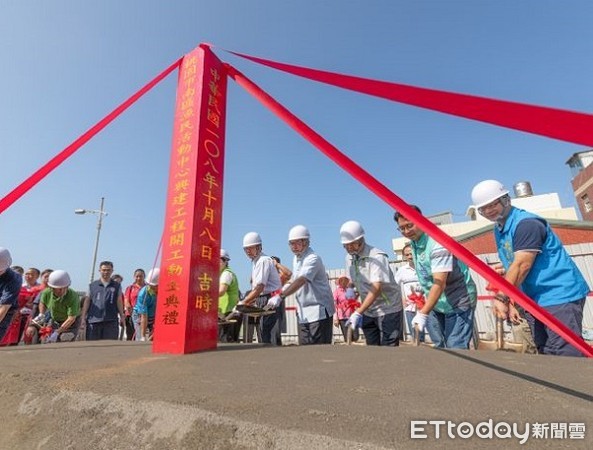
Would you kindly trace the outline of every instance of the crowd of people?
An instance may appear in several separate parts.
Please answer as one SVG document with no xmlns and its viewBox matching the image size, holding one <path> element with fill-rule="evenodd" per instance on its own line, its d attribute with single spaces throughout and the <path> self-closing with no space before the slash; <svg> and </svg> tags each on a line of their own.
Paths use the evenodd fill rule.
<svg viewBox="0 0 593 450">
<path fill-rule="evenodd" d="M 473 336 L 477 289 L 467 266 L 403 214 L 395 211 L 394 218 L 398 230 L 410 241 L 403 248 L 404 266 L 393 272 L 386 252 L 367 243 L 362 223 L 353 220 L 345 222 L 339 230 L 340 241 L 345 251 L 345 276 L 338 279 L 336 289 L 332 291 L 323 261 L 311 246 L 311 235 L 307 226 L 297 225 L 288 231 L 288 244 L 293 256 L 292 270 L 282 264 L 279 258 L 265 255 L 260 234 L 252 230 L 243 237 L 243 249 L 251 264 L 250 289 L 242 296 L 237 278 L 229 264 L 231 258 L 226 250 L 220 249 L 219 318 L 219 341 L 238 342 L 241 326 L 256 330 L 260 343 L 282 346 L 282 334 L 286 329 L 286 296 L 295 296 L 299 345 L 332 344 L 334 326 L 339 327 L 345 338 L 357 341 L 361 329 L 367 345 L 397 346 L 403 337 L 404 323 L 421 343 L 427 333 L 436 348 L 468 349 Z M 159 269 L 152 269 L 147 276 L 142 268 L 134 271 L 134 282 L 123 289 L 121 276 L 113 273 L 113 263 L 103 260 L 99 267 L 100 278 L 92 282 L 82 301 L 70 285 L 70 275 L 64 270 L 23 269 L 12 265 L 10 251 L 0 247 L 0 343 L 72 342 L 82 332 L 86 340 L 121 339 L 150 340 L 154 326 Z M 495 223 L 494 234 L 500 261 L 495 270 L 580 337 L 582 333 L 583 306 L 590 287 L 544 218 L 512 206 L 508 190 L 497 180 L 485 180 L 474 187 L 470 196 L 480 214 Z M 580 357 L 580 352 L 554 331 L 517 305 L 503 292 L 495 291 L 494 310 L 497 317 L 517 324 L 526 319 L 538 353 Z M 420 208 L 412 206 L 421 215 Z"/>
<path fill-rule="evenodd" d="M 231 314 L 241 307 L 254 306 L 262 311 L 260 326 L 261 341 L 273 345 L 282 344 L 278 325 L 283 318 L 276 312 L 283 306 L 286 296 L 294 294 L 297 312 L 299 345 L 331 343 L 332 326 L 340 326 L 345 339 L 350 329 L 353 340 L 358 340 L 358 330 L 362 329 L 367 345 L 398 346 L 404 334 L 403 319 L 407 321 L 407 328 L 422 343 L 427 332 L 435 348 L 468 349 L 474 334 L 477 290 L 468 266 L 402 214 L 395 211 L 394 218 L 398 229 L 409 241 L 403 248 L 404 265 L 394 274 L 389 265 L 387 253 L 367 243 L 362 223 L 348 220 L 340 229 L 340 240 L 346 252 L 345 267 L 349 277 L 340 277 L 332 296 L 322 259 L 310 247 L 311 237 L 308 229 L 302 225 L 295 226 L 288 232 L 288 244 L 294 256 L 292 275 L 282 283 L 272 258 L 264 254 L 261 236 L 256 232 L 246 233 L 243 242 L 244 251 L 252 263 L 251 289 L 243 299 L 238 298 Z M 584 278 L 545 219 L 513 206 L 507 189 L 497 180 L 485 180 L 475 186 L 471 194 L 472 200 L 481 215 L 495 223 L 494 234 L 500 261 L 494 268 L 497 273 L 530 297 L 578 336 L 582 335 L 583 308 L 589 288 Z M 496 290 L 493 309 L 497 317 L 517 325 L 527 321 L 537 353 L 566 356 L 582 356 L 580 351 L 502 292 Z M 412 207 L 421 214 L 420 208 Z"/>
<path fill-rule="evenodd" d="M 13 345 L 21 343 L 28 345 L 42 343 L 69 342 L 81 338 L 85 340 L 122 339 L 143 341 L 150 340 L 153 330 L 160 269 L 152 269 L 146 277 L 143 269 L 137 269 L 134 273 L 134 283 L 124 289 L 121 284 L 124 277 L 113 273 L 113 262 L 103 260 L 99 265 L 100 278 L 90 283 L 88 291 L 82 298 L 71 287 L 71 279 L 68 271 L 47 269 L 41 272 L 36 268 L 23 269 L 19 266 L 11 266 L 12 258 L 8 249 L 0 247 L 0 345 Z"/>
</svg>

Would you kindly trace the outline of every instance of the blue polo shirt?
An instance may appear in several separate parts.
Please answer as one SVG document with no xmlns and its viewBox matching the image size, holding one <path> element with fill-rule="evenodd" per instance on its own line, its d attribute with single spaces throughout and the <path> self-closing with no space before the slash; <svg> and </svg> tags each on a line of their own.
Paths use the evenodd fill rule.
<svg viewBox="0 0 593 450">
<path fill-rule="evenodd" d="M 10 268 L 7 269 L 0 277 L 0 305 L 11 305 L 10 311 L 14 309 L 18 306 L 18 299 L 22 283 L 22 276 Z"/>
<path fill-rule="evenodd" d="M 541 306 L 552 306 L 577 301 L 586 297 L 589 291 L 587 283 L 576 265 L 545 219 L 513 206 L 502 228 L 495 226 L 495 237 L 499 256 L 503 265 L 507 270 L 514 260 L 514 253 L 521 250 L 534 251 L 538 253 L 528 274 L 521 286 L 522 291 Z"/>
</svg>

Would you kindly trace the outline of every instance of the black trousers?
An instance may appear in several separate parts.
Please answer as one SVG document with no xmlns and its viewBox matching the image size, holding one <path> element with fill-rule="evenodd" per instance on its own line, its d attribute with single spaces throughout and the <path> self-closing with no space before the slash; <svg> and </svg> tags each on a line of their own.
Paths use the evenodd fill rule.
<svg viewBox="0 0 593 450">
<path fill-rule="evenodd" d="M 276 346 L 281 346 L 282 344 L 281 336 L 282 316 L 282 312 L 281 308 L 276 308 L 273 314 L 266 315 L 259 317 L 259 323 L 261 339 L 262 343 L 270 344 Z M 263 308 L 271 296 L 267 294 L 261 296 L 256 299 L 255 304 L 258 307 Z"/>
<path fill-rule="evenodd" d="M 134 338 L 135 330 L 133 320 L 131 315 L 125 317 L 125 322 L 126 340 L 130 341 Z"/>
<path fill-rule="evenodd" d="M 299 341 L 299 345 L 308 345 L 331 344 L 333 336 L 333 317 L 328 317 L 318 321 L 307 323 L 299 323 L 299 331 L 298 335 Z"/>
</svg>

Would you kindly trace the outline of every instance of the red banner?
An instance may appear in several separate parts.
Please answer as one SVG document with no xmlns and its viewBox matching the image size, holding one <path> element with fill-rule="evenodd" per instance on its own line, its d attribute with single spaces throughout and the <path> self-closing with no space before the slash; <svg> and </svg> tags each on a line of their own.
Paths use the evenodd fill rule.
<svg viewBox="0 0 593 450">
<path fill-rule="evenodd" d="M 48 162 L 29 177 L 0 200 L 0 214 L 8 208 L 68 158 L 103 129 L 147 92 L 151 89 L 180 65 L 182 59 L 179 59 L 158 75 L 116 108 L 72 143 L 55 156 Z"/>
<path fill-rule="evenodd" d="M 508 295 L 527 310 L 536 318 L 544 323 L 587 356 L 593 357 L 593 348 L 584 341 L 581 336 L 577 336 L 561 322 L 547 311 L 538 306 L 535 302 L 498 274 L 485 263 L 423 216 L 362 168 L 335 147 L 241 73 L 231 66 L 227 65 L 228 75 L 281 119 L 344 170 L 393 208 L 400 212 L 425 232 L 432 237 L 487 280 L 496 288 Z"/>
<path fill-rule="evenodd" d="M 282 63 L 235 52 L 228 52 L 235 55 L 266 66 L 312 80 L 398 102 L 453 115 L 535 134 L 582 145 L 593 146 L 593 115 L 583 113 L 475 96 L 357 77 Z"/>
<path fill-rule="evenodd" d="M 188 353 L 216 348 L 218 333 L 218 303 L 224 162 L 224 141 L 227 75 L 223 65 L 208 47 L 200 46 L 184 57 L 179 74 L 163 242 L 153 350 L 157 353 Z"/>
</svg>

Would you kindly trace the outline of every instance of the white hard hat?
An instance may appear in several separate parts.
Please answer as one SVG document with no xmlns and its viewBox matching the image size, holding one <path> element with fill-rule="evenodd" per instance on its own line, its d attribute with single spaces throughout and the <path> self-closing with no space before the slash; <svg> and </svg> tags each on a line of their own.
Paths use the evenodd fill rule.
<svg viewBox="0 0 593 450">
<path fill-rule="evenodd" d="M 10 253 L 8 249 L 1 247 L 0 248 L 0 271 L 4 272 L 6 270 L 11 266 L 12 262 L 11 254 Z"/>
<path fill-rule="evenodd" d="M 476 208 L 480 208 L 510 193 L 503 185 L 503 184 L 496 180 L 486 180 L 479 183 L 472 189 L 471 196 L 473 204 Z"/>
<path fill-rule="evenodd" d="M 361 224 L 357 221 L 348 221 L 343 224 L 340 229 L 341 244 L 348 244 L 353 242 L 359 239 L 364 236 L 365 232 Z"/>
<path fill-rule="evenodd" d="M 302 225 L 296 225 L 290 229 L 288 236 L 288 240 L 289 242 L 294 240 L 303 239 L 310 239 L 310 234 L 308 228 Z"/>
<path fill-rule="evenodd" d="M 260 235 L 256 232 L 249 232 L 244 236 L 243 241 L 243 248 L 245 248 L 257 245 L 261 245 L 262 241 Z"/>
<path fill-rule="evenodd" d="M 71 283 L 71 279 L 68 273 L 64 270 L 55 270 L 49 275 L 48 282 L 48 286 L 52 288 L 62 288 L 69 287 Z"/>
<path fill-rule="evenodd" d="M 148 273 L 146 279 L 146 283 L 151 286 L 157 286 L 159 283 L 160 269 L 158 268 L 152 268 Z"/>
<path fill-rule="evenodd" d="M 224 249 L 221 248 L 220 251 L 220 258 L 228 261 L 230 260 L 230 256 L 228 252 Z"/>
</svg>

